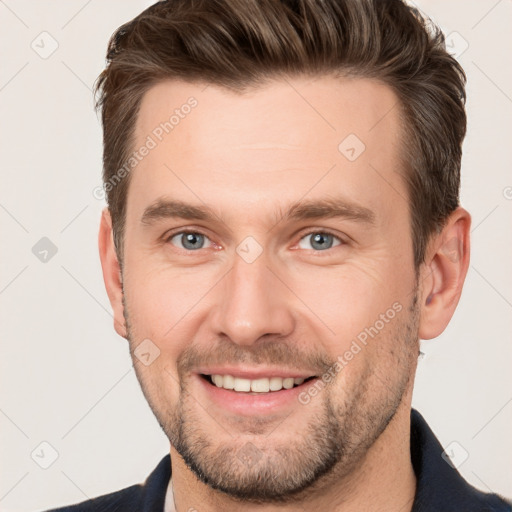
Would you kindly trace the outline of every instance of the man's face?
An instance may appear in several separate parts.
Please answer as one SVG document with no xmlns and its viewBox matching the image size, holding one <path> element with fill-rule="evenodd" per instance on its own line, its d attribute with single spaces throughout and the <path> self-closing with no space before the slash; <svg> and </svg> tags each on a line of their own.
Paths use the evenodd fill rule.
<svg viewBox="0 0 512 512">
<path fill-rule="evenodd" d="M 149 355 L 132 358 L 144 394 L 173 447 L 204 483 L 245 500 L 274 501 L 305 490 L 324 475 L 344 475 L 355 469 L 398 410 L 409 400 L 418 349 L 418 313 L 409 212 L 400 154 L 401 132 L 396 97 L 387 86 L 363 79 L 316 78 L 279 81 L 239 95 L 217 87 L 179 82 L 158 83 L 144 96 L 136 126 L 135 150 L 146 144 L 150 135 L 155 143 L 132 172 L 127 201 L 123 278 L 125 312 L 132 355 L 139 343 Z M 173 215 L 173 201 L 211 210 L 210 216 Z M 179 119 L 167 133 L 157 128 L 176 111 Z M 181 108 L 191 96 L 198 102 L 193 108 Z"/>
</svg>

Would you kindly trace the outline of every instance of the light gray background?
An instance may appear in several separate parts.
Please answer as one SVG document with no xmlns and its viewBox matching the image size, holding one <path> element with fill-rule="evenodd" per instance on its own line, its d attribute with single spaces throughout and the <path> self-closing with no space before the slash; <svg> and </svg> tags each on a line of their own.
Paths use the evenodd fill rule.
<svg viewBox="0 0 512 512">
<path fill-rule="evenodd" d="M 1 347 L 0 446 L 0 509 L 5 512 L 39 510 L 78 501 L 143 481 L 170 446 L 144 400 L 131 365 L 126 341 L 116 336 L 102 279 L 97 247 L 97 231 L 103 202 L 93 197 L 93 190 L 101 184 L 101 129 L 93 109 L 91 87 L 103 67 L 107 41 L 114 30 L 152 2 L 137 0 L 63 0 L 48 2 L 0 0 L 2 44 L 0 48 L 1 168 L 0 209 L 2 260 L 0 268 Z M 449 327 L 438 339 L 422 343 L 425 354 L 419 365 L 414 402 L 458 463 L 468 454 L 458 470 L 477 487 L 511 496 L 512 413 L 511 356 L 512 310 L 511 229 L 512 195 L 511 156 L 512 70 L 510 65 L 512 0 L 423 0 L 417 4 L 440 24 L 468 74 L 469 132 L 464 146 L 462 203 L 473 215 L 471 265 L 460 305 Z M 48 237 L 59 251 L 45 263 L 34 255 L 31 248 L 43 237 Z M 59 456 L 46 470 L 39 466 L 51 463 L 52 449 L 41 442 L 49 443 Z M 57 42 L 58 47 L 52 55 L 47 55 Z"/>
</svg>

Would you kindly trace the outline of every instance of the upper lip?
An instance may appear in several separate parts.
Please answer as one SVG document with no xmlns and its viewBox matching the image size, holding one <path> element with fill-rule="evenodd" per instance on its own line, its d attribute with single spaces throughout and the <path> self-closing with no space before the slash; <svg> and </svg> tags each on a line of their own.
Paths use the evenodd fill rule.
<svg viewBox="0 0 512 512">
<path fill-rule="evenodd" d="M 226 366 L 214 366 L 210 367 L 205 367 L 197 369 L 197 374 L 210 375 L 230 375 L 235 377 L 253 380 L 267 377 L 294 378 L 307 378 L 316 376 L 313 372 L 303 371 L 305 370 L 290 369 L 271 367 L 261 368 L 257 368 Z"/>
</svg>

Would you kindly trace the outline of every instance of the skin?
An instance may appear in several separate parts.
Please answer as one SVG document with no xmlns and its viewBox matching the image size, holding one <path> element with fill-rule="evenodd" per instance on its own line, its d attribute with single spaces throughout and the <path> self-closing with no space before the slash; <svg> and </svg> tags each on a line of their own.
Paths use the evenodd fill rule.
<svg viewBox="0 0 512 512">
<path fill-rule="evenodd" d="M 246 510 L 410 511 L 416 484 L 409 448 L 411 399 L 420 338 L 430 339 L 443 332 L 457 305 L 469 263 L 470 215 L 460 206 L 448 219 L 443 230 L 431 238 L 423 266 L 414 269 L 409 209 L 400 153 L 402 128 L 395 95 L 388 86 L 367 79 L 301 78 L 274 81 L 240 95 L 213 85 L 168 81 L 153 86 L 144 96 L 135 130 L 135 147 L 140 147 L 155 128 L 192 95 L 199 103 L 132 171 L 127 203 L 122 274 L 113 243 L 111 218 L 107 209 L 103 212 L 99 236 L 100 256 L 117 332 L 129 340 L 131 353 L 146 338 L 159 348 L 160 354 L 148 367 L 133 356 L 134 367 L 146 398 L 171 443 L 172 476 L 176 510 L 227 511 Z M 198 367 L 214 363 L 235 365 L 247 369 L 275 367 L 307 371 L 318 376 L 350 348 L 354 339 L 396 304 L 401 308 L 306 406 L 295 400 L 283 407 L 257 415 L 235 414 L 210 399 L 197 375 Z M 321 218 L 298 221 L 281 218 L 291 203 L 340 197 L 373 212 L 373 223 L 346 218 Z M 140 221 L 146 208 L 162 198 L 209 206 L 217 213 L 213 220 L 162 218 L 146 224 Z M 349 161 L 337 148 L 348 134 L 355 134 L 367 147 L 355 161 Z M 250 235 L 264 251 L 250 264 L 235 249 Z M 175 235 L 185 228 L 207 236 L 195 249 L 183 248 L 183 238 Z M 332 246 L 320 249 L 309 232 L 333 233 Z M 241 462 L 237 455 L 248 446 L 260 457 L 253 467 Z"/>
</svg>

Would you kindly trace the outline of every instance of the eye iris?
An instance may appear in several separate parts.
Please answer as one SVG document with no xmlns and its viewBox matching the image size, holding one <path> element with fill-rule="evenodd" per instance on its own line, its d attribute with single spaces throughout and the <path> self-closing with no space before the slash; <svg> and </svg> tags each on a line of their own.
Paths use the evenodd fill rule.
<svg viewBox="0 0 512 512">
<path fill-rule="evenodd" d="M 327 233 L 317 233 L 312 235 L 312 247 L 316 249 L 327 249 L 332 247 L 333 241 L 333 236 Z M 315 244 L 319 244 L 321 245 L 317 245 L 315 248 Z M 326 239 L 328 240 L 326 243 Z"/>
<path fill-rule="evenodd" d="M 187 249 L 195 249 L 200 248 L 203 244 L 204 240 L 204 236 L 200 234 L 192 233 L 184 233 L 182 236 L 182 242 L 183 246 Z"/>
</svg>

